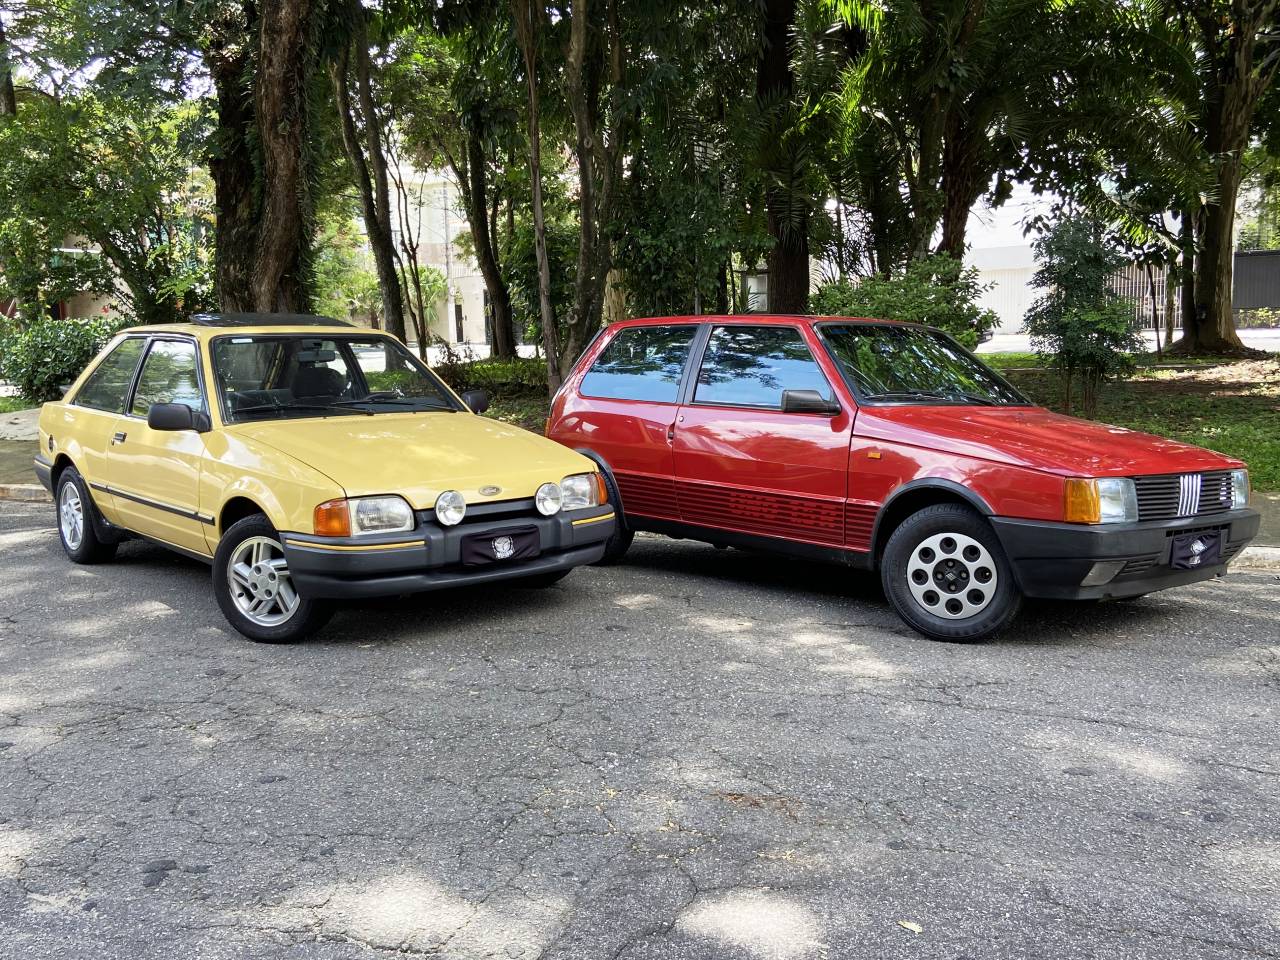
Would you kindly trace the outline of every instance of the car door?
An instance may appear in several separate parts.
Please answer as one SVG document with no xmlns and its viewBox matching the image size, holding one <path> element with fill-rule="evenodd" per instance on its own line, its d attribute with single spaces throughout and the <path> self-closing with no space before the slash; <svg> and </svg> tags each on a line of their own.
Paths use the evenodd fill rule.
<svg viewBox="0 0 1280 960">
<path fill-rule="evenodd" d="M 626 514 L 672 520 L 679 519 L 674 487 L 671 434 L 678 411 L 679 394 L 694 341 L 701 326 L 696 323 L 627 326 L 617 332 L 591 363 L 560 416 L 555 438 L 572 446 L 591 450 L 605 459 L 617 483 Z"/>
<path fill-rule="evenodd" d="M 686 404 L 679 409 L 673 437 L 673 457 L 681 519 L 687 524 L 829 546 L 844 546 L 844 518 L 848 484 L 848 454 L 854 410 L 842 403 L 816 359 L 800 325 L 728 323 L 712 327 Z M 822 412 L 791 412 L 783 409 L 784 391 L 814 391 L 832 407 Z"/>
<path fill-rule="evenodd" d="M 123 339 L 105 355 L 72 398 L 69 407 L 69 430 L 53 437 L 59 448 L 69 453 L 90 489 L 95 504 L 107 521 L 120 523 L 116 502 L 107 488 L 108 453 L 124 429 L 125 411 L 139 365 L 147 344 L 147 337 L 135 336 Z"/>
<path fill-rule="evenodd" d="M 143 360 L 129 406 L 107 458 L 107 479 L 121 524 L 133 531 L 200 554 L 208 554 L 204 527 L 213 520 L 199 511 L 199 477 L 205 450 L 205 435 L 194 430 L 176 431 L 152 430 L 146 420 L 152 403 L 181 403 L 207 416 L 208 409 L 201 378 L 197 345 L 192 338 L 154 338 Z"/>
</svg>

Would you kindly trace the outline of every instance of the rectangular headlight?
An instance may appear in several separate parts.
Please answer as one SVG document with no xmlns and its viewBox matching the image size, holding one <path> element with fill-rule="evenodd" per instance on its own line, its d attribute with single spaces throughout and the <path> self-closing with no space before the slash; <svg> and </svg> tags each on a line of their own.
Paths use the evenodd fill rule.
<svg viewBox="0 0 1280 960">
<path fill-rule="evenodd" d="M 1135 522 L 1138 518 L 1136 487 L 1130 478 L 1070 478 L 1066 480 L 1065 518 L 1068 522 L 1087 523 Z"/>
<path fill-rule="evenodd" d="M 568 476 L 561 481 L 562 500 L 561 509 L 565 511 L 597 506 L 600 502 L 599 487 L 596 474 L 591 473 Z"/>
<path fill-rule="evenodd" d="M 1138 512 L 1135 483 L 1129 478 L 1104 478 L 1096 481 L 1098 488 L 1100 513 L 1099 522 L 1103 523 L 1130 522 L 1138 520 Z"/>
<path fill-rule="evenodd" d="M 1232 509 L 1245 507 L 1248 503 L 1249 489 L 1249 478 L 1247 469 L 1236 469 L 1231 472 L 1232 490 Z"/>
<path fill-rule="evenodd" d="M 378 496 L 348 500 L 350 509 L 352 534 L 361 535 L 407 531 L 415 527 L 415 516 L 411 506 L 400 496 Z"/>
</svg>

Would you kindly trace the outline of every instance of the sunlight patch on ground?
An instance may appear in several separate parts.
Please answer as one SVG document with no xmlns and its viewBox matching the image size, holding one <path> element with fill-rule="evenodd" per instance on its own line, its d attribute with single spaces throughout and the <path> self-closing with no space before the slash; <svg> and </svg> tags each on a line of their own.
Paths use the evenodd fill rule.
<svg viewBox="0 0 1280 960">
<path fill-rule="evenodd" d="M 699 615 L 687 619 L 691 625 L 709 633 L 720 635 L 737 635 L 752 629 L 754 625 L 752 621 L 743 617 Z"/>
<path fill-rule="evenodd" d="M 1182 782 L 1188 775 L 1188 770 L 1184 764 L 1154 751 L 1132 747 L 1102 749 L 1102 754 L 1123 768 L 1148 778 L 1170 783 Z"/>
<path fill-rule="evenodd" d="M 820 955 L 825 952 L 821 926 L 814 912 L 794 899 L 767 889 L 733 891 L 714 897 L 700 898 L 678 918 L 677 926 L 682 932 L 709 941 L 720 947 L 733 947 L 761 960 L 791 960 Z"/>
<path fill-rule="evenodd" d="M 39 543 L 47 537 L 47 531 L 42 529 L 37 530 L 15 531 L 0 534 L 0 550 L 10 551 L 20 546 Z"/>
<path fill-rule="evenodd" d="M 271 920 L 297 921 L 295 911 L 301 907 L 312 914 L 325 934 L 339 938 L 348 937 L 380 948 L 423 952 L 435 951 L 447 944 L 450 955 L 469 956 L 507 955 L 511 956 L 536 955 L 570 909 L 570 904 L 555 897 L 535 902 L 515 894 L 510 898 L 491 897 L 486 903 L 475 903 L 420 874 L 408 873 L 385 876 L 363 884 L 354 882 L 296 892 L 290 896 L 291 904 L 266 910 Z"/>
<path fill-rule="evenodd" d="M 623 594 L 613 599 L 615 604 L 629 610 L 639 610 L 663 606 L 667 601 L 657 595 L 644 593 Z"/>
<path fill-rule="evenodd" d="M 27 862 L 36 851 L 38 846 L 34 832 L 0 826 L 0 877 L 17 877 Z"/>
</svg>

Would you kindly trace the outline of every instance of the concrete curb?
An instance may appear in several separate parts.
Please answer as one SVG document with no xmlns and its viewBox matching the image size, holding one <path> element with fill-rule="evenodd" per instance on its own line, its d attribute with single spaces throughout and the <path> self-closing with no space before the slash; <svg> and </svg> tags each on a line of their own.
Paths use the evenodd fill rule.
<svg viewBox="0 0 1280 960">
<path fill-rule="evenodd" d="M 1232 569 L 1249 569 L 1280 570 L 1280 547 L 1264 546 L 1252 546 L 1245 549 L 1231 565 Z"/>
<path fill-rule="evenodd" d="M 0 500 L 12 500 L 28 502 L 52 502 L 51 494 L 40 484 L 0 484 Z"/>
</svg>

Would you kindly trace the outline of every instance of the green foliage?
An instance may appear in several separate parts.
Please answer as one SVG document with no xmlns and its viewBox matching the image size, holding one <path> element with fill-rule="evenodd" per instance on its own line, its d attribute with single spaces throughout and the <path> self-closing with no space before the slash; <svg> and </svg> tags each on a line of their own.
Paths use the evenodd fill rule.
<svg viewBox="0 0 1280 960">
<path fill-rule="evenodd" d="M 372 325 L 381 321 L 383 309 L 376 271 L 350 211 L 343 205 L 322 220 L 318 232 L 313 263 L 315 304 L 318 312 L 325 315 Z"/>
<path fill-rule="evenodd" d="M 1169 437 L 1239 458 L 1249 464 L 1251 484 L 1255 492 L 1280 492 L 1280 366 L 1275 359 L 1224 364 L 1220 361 L 1183 370 L 1142 370 L 1114 382 L 1099 396 L 1096 418 L 1107 423 Z M 1007 373 L 1008 378 L 1036 402 L 1067 412 L 1067 399 L 1062 378 L 1044 371 Z"/>
<path fill-rule="evenodd" d="M 209 306 L 211 252 L 202 239 L 212 225 L 212 204 L 206 176 L 193 169 L 193 139 L 202 136 L 203 120 L 198 111 L 187 107 L 156 111 L 123 98 L 108 98 L 82 93 L 59 100 L 37 97 L 21 104 L 18 114 L 0 126 L 0 297 L 14 297 L 23 316 L 37 317 L 51 304 L 83 291 L 116 296 L 121 310 L 143 322 L 172 321 L 181 312 Z"/>
<path fill-rule="evenodd" d="M 811 309 L 816 314 L 899 320 L 929 325 L 945 331 L 969 348 L 976 346 L 981 334 L 995 326 L 999 320 L 993 311 L 981 307 L 977 301 L 986 288 L 979 281 L 977 271 L 944 254 L 910 261 L 901 275 L 892 277 L 872 276 L 857 282 L 833 282 L 820 287 L 811 300 Z"/>
<path fill-rule="evenodd" d="M 1062 374 L 1069 408 L 1072 382 L 1078 374 L 1082 387 L 1082 401 L 1086 415 L 1091 415 L 1096 407 L 1098 389 L 1102 381 L 1133 369 L 1132 353 L 1143 349 L 1144 343 L 1134 328 L 1134 307 L 1132 303 L 1111 293 L 1110 280 L 1126 258 L 1105 243 L 1105 226 L 1085 217 L 1062 219 L 1033 243 L 1040 265 L 1033 279 L 1036 286 L 1046 291 L 1028 310 L 1024 326 L 1038 355 Z"/>
<path fill-rule="evenodd" d="M 468 362 L 460 361 L 438 364 L 433 369 L 456 391 L 483 389 L 495 396 L 531 390 L 545 392 L 546 380 L 545 361 L 540 358 L 520 358 L 508 359 L 487 358 Z"/>
<path fill-rule="evenodd" d="M 8 329 L 0 339 L 0 378 L 12 383 L 26 399 L 37 403 L 61 397 L 61 388 L 72 382 L 83 370 L 121 326 L 120 320 L 101 316 L 99 318 L 59 320 L 40 318 L 27 322 L 20 328 Z"/>
</svg>

